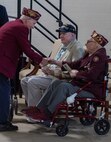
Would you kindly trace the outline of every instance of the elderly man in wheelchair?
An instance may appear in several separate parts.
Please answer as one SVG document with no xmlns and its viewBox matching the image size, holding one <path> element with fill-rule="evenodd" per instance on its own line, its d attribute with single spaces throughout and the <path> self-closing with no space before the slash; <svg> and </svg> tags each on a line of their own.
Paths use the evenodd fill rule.
<svg viewBox="0 0 111 142">
<path fill-rule="evenodd" d="M 68 108 L 69 104 L 75 104 L 74 101 L 76 99 L 88 98 L 95 99 L 102 101 L 104 101 L 106 97 L 105 95 L 106 95 L 103 91 L 103 85 L 104 77 L 106 73 L 107 59 L 106 51 L 104 47 L 108 42 L 108 40 L 103 36 L 95 31 L 91 34 L 91 38 L 87 41 L 86 46 L 87 54 L 86 52 L 85 56 L 77 61 L 69 63 L 67 62 L 62 61 L 62 62 L 50 59 L 49 58 L 49 63 L 51 64 L 55 64 L 59 66 L 64 70 L 64 74 L 58 77 L 61 80 L 56 80 L 51 83 L 41 99 L 33 110 L 29 111 L 27 115 L 32 119 L 35 120 L 43 122 L 52 121 L 54 115 L 57 111 L 58 105 L 64 102 L 67 104 L 65 108 L 66 109 Z M 62 76 L 66 75 L 68 81 L 64 80 L 62 80 Z M 64 133 L 60 134 L 57 135 L 66 135 Z M 62 129 L 65 129 L 67 132 L 66 127 Z M 59 130 L 60 132 L 61 128 L 61 126 Z M 82 105 L 84 106 L 84 102 Z M 102 132 L 98 133 L 101 134 L 101 133 Z M 48 75 L 48 70 L 47 73 Z"/>
</svg>

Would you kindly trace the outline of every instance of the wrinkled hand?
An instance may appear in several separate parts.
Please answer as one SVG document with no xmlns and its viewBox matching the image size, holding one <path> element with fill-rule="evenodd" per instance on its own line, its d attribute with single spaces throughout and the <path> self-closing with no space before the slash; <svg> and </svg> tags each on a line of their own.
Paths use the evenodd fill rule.
<svg viewBox="0 0 111 142">
<path fill-rule="evenodd" d="M 62 61 L 55 60 L 50 58 L 48 58 L 48 63 L 50 64 L 54 64 L 60 67 L 62 67 Z"/>
<path fill-rule="evenodd" d="M 40 64 L 41 67 L 48 65 L 48 58 L 43 58 Z"/>
<path fill-rule="evenodd" d="M 49 70 L 51 69 L 47 66 L 41 68 L 43 72 L 47 75 L 54 75 L 54 71 L 53 70 Z"/>
<path fill-rule="evenodd" d="M 72 70 L 69 72 L 71 77 L 73 78 L 74 76 L 75 78 L 78 72 L 78 70 Z"/>
<path fill-rule="evenodd" d="M 57 61 L 51 58 L 48 58 L 48 63 L 51 64 L 55 64 L 55 61 Z"/>
</svg>

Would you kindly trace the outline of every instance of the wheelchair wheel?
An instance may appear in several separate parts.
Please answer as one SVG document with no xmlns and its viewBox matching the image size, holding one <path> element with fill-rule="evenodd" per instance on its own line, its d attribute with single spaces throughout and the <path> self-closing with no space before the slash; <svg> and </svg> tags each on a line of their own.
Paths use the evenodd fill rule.
<svg viewBox="0 0 111 142">
<path fill-rule="evenodd" d="M 57 135 L 62 137 L 68 134 L 69 131 L 67 126 L 62 124 L 56 127 L 56 133 Z"/>
<path fill-rule="evenodd" d="M 82 125 L 87 126 L 92 125 L 94 123 L 95 119 L 89 118 L 80 118 L 80 121 Z"/>
<path fill-rule="evenodd" d="M 108 133 L 110 128 L 110 123 L 107 121 L 109 120 L 103 119 L 99 120 L 97 120 L 94 125 L 94 129 L 97 134 L 100 135 L 104 135 Z"/>
</svg>

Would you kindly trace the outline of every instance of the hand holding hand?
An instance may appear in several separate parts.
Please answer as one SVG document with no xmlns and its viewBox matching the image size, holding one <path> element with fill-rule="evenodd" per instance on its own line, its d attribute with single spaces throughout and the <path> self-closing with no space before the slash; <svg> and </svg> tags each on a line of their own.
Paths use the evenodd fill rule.
<svg viewBox="0 0 111 142">
<path fill-rule="evenodd" d="M 50 64 L 54 64 L 58 66 L 62 67 L 62 61 L 55 60 L 50 58 L 48 58 L 48 63 Z"/>
<path fill-rule="evenodd" d="M 41 68 L 43 72 L 47 75 L 54 75 L 54 71 L 53 70 L 49 70 L 51 69 L 47 66 Z"/>
<path fill-rule="evenodd" d="M 53 58 L 48 58 L 48 63 L 51 64 L 55 64 L 56 60 L 52 59 Z"/>
</svg>

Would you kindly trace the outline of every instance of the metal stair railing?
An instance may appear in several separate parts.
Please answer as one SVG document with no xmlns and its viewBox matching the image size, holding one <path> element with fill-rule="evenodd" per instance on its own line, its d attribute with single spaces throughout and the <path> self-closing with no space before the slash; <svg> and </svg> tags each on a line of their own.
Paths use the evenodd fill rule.
<svg viewBox="0 0 111 142">
<path fill-rule="evenodd" d="M 59 24 L 60 27 L 63 23 L 62 20 L 62 16 L 64 17 L 72 23 L 75 27 L 77 32 L 76 34 L 76 38 L 78 38 L 78 28 L 77 24 L 73 21 L 66 15 L 62 12 L 62 0 L 60 0 L 59 7 L 58 9 L 55 5 L 48 0 L 44 0 L 49 4 L 53 7 L 53 8 L 59 12 L 59 18 L 57 17 L 50 11 L 39 2 L 37 1 L 39 0 L 30 0 L 30 7 L 32 10 L 33 4 L 34 1 L 36 3 L 46 11 L 53 17 L 54 17 Z M 21 15 L 21 2 L 22 2 L 21 0 L 17 0 L 17 17 L 9 16 L 11 18 L 19 18 Z M 50 35 L 54 38 L 56 39 L 60 36 L 57 37 L 52 33 L 44 26 L 39 22 L 37 22 L 42 29 L 43 29 Z M 50 38 L 50 37 L 37 27 L 35 25 L 35 29 L 37 30 L 43 35 L 50 41 L 53 43 L 55 42 Z M 32 48 L 44 56 L 46 56 L 42 53 L 37 49 L 33 46 L 32 47 Z M 32 31 L 30 29 L 30 34 L 29 39 L 31 43 L 32 34 Z"/>
<path fill-rule="evenodd" d="M 32 0 L 35 2 L 40 6 L 52 16 L 57 20 L 58 23 L 59 21 L 59 25 L 60 27 L 63 23 L 61 19 L 62 19 L 62 15 L 63 16 L 73 24 L 76 29 L 77 33 L 76 34 L 76 38 L 78 38 L 78 28 L 77 24 L 73 21 L 66 15 L 62 12 L 62 0 L 60 0 L 60 2 L 59 6 L 60 4 L 59 9 L 48 0 L 44 0 L 49 4 L 53 7 L 53 8 L 59 12 L 59 18 L 57 17 L 45 7 L 39 2 L 37 1 L 39 0 Z"/>
<path fill-rule="evenodd" d="M 76 35 L 77 37 L 75 38 L 78 38 L 78 27 L 76 23 L 70 19 L 67 15 L 62 12 L 62 7 L 61 9 L 62 1 L 63 0 L 60 0 L 60 9 L 59 9 L 48 0 L 44 0 L 48 3 L 61 14 L 59 15 L 60 19 L 59 17 L 60 21 L 61 22 L 62 22 L 61 18 L 62 20 L 62 16 L 63 16 L 72 23 L 75 27 L 77 32 Z M 60 26 L 61 26 L 61 25 L 60 24 Z"/>
</svg>

